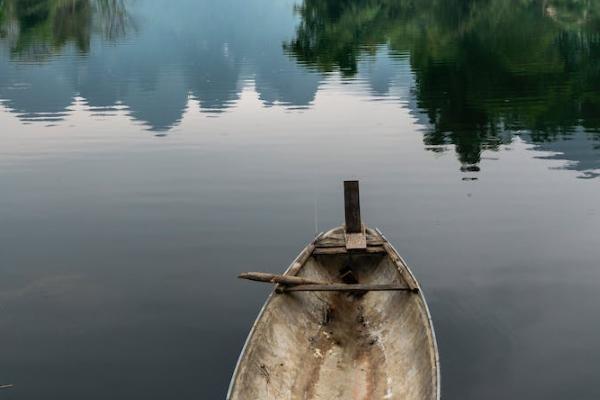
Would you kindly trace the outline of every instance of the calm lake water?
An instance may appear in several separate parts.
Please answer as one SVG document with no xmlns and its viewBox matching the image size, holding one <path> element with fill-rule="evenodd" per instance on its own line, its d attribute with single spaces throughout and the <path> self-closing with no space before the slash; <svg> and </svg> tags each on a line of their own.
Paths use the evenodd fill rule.
<svg viewBox="0 0 600 400">
<path fill-rule="evenodd" d="M 342 180 L 360 178 L 364 220 L 383 231 L 409 262 L 427 294 L 440 346 L 444 399 L 599 399 L 600 264 L 600 2 L 592 0 L 140 0 L 0 0 L 0 384 L 15 384 L 15 389 L 0 391 L 0 399 L 223 399 L 239 352 L 269 287 L 236 280 L 237 273 L 250 270 L 281 272 L 315 233 L 343 222 Z"/>
</svg>

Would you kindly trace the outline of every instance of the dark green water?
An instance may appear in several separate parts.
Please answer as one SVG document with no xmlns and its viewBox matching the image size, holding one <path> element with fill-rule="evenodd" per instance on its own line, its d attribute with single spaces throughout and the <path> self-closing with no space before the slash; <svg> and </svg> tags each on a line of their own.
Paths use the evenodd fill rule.
<svg viewBox="0 0 600 400">
<path fill-rule="evenodd" d="M 599 399 L 600 305 L 600 2 L 592 0 L 218 0 L 0 0 L 0 383 L 15 383 L 15 389 L 0 391 L 0 399 L 223 399 L 245 337 L 269 289 L 234 279 L 239 272 L 253 270 L 281 272 L 316 232 L 340 224 L 343 218 L 341 181 L 350 178 L 361 179 L 363 215 L 368 225 L 380 227 L 408 261 L 427 294 L 440 346 L 444 399 Z"/>
</svg>

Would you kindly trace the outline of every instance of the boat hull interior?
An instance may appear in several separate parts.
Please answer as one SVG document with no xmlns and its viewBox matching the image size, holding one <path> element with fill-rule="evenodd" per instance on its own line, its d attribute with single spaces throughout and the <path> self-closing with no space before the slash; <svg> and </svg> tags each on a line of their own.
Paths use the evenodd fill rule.
<svg viewBox="0 0 600 400">
<path fill-rule="evenodd" d="M 355 293 L 339 292 L 308 292 L 273 293 L 265 305 L 250 334 L 235 371 L 228 396 L 230 400 L 282 399 L 300 400 L 327 399 L 352 399 L 356 400 L 379 399 L 424 400 L 439 399 L 439 381 L 437 349 L 427 306 L 421 292 L 401 291 L 390 291 Z M 295 275 L 314 280 L 335 283 L 385 284 L 394 283 L 412 286 L 418 285 L 410 272 L 401 259 L 386 251 L 334 253 L 320 254 L 312 248 L 303 250 L 311 253 Z M 343 234 L 343 230 L 338 229 L 320 237 L 315 244 L 328 246 Z M 388 243 L 377 232 L 369 230 L 370 243 Z"/>
</svg>

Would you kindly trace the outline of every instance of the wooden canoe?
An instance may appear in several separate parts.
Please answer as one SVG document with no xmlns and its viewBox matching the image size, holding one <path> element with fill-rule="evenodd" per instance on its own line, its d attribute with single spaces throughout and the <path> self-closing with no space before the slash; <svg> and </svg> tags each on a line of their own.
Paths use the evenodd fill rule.
<svg viewBox="0 0 600 400">
<path fill-rule="evenodd" d="M 440 394 L 439 358 L 432 323 L 426 302 L 418 283 L 404 261 L 380 232 L 365 228 L 366 246 L 361 249 L 348 250 L 348 236 L 342 226 L 319 236 L 301 252 L 284 274 L 332 284 L 332 290 L 291 291 L 292 287 L 278 285 L 265 304 L 251 331 L 238 361 L 227 396 L 228 400 L 331 400 L 335 399 L 354 400 L 392 399 L 413 400 L 439 400 Z M 407 288 L 411 290 L 355 291 L 333 290 L 346 285 L 353 287 L 360 283 L 362 288 L 375 287 Z"/>
</svg>

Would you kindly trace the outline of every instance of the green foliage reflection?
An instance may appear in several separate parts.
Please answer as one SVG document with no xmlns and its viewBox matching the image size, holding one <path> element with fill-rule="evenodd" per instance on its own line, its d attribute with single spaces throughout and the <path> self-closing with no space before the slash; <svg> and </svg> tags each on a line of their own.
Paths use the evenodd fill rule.
<svg viewBox="0 0 600 400">
<path fill-rule="evenodd" d="M 106 39 L 113 40 L 125 34 L 130 24 L 125 5 L 123 0 L 1 0 L 0 5 L 0 37 L 7 40 L 10 45 L 11 53 L 18 58 L 32 61 L 41 60 L 58 53 L 68 44 L 73 44 L 77 50 L 86 53 L 89 49 L 92 32 L 99 31 Z"/>
<path fill-rule="evenodd" d="M 510 140 L 514 132 L 527 131 L 535 141 L 541 142 L 567 138 L 577 129 L 584 129 L 590 140 L 600 140 L 600 2 L 593 0 L 306 0 L 296 9 L 301 18 L 295 38 L 283 46 L 301 64 L 320 71 L 338 70 L 347 77 L 356 74 L 361 54 L 375 52 L 382 44 L 387 45 L 391 53 L 409 53 L 412 67 L 416 77 L 416 96 L 418 108 L 427 115 L 432 127 L 425 136 L 425 142 L 435 151 L 445 144 L 455 144 L 460 160 L 466 164 L 478 164 L 482 149 L 496 149 L 502 143 Z"/>
</svg>

